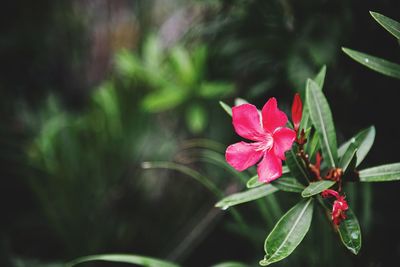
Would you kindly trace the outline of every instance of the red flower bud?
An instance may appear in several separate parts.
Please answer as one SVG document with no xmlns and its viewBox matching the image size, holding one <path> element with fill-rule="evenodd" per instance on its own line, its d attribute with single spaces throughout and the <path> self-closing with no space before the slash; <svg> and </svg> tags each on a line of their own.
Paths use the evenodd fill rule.
<svg viewBox="0 0 400 267">
<path fill-rule="evenodd" d="M 325 198 L 332 196 L 336 198 L 336 199 L 333 204 L 331 216 L 331 218 L 334 224 L 338 226 L 341 222 L 342 220 L 346 219 L 346 216 L 345 211 L 349 209 L 348 204 L 344 196 L 340 196 L 338 192 L 334 190 L 328 189 L 329 190 L 324 190 L 321 195 Z"/>
<path fill-rule="evenodd" d="M 292 108 L 292 119 L 294 126 L 294 130 L 297 132 L 299 128 L 301 122 L 302 114 L 302 102 L 299 94 L 297 92 L 294 97 Z"/>
</svg>

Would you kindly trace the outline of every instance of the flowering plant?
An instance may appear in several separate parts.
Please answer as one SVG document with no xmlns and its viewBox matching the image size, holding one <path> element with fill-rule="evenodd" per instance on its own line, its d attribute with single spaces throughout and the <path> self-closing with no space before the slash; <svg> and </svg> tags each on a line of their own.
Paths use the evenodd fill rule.
<svg viewBox="0 0 400 267">
<path fill-rule="evenodd" d="M 346 184 L 350 182 L 379 182 L 400 180 L 400 162 L 359 170 L 358 166 L 366 156 L 374 142 L 375 134 L 374 126 L 362 130 L 349 140 L 338 147 L 335 128 L 329 104 L 322 90 L 327 69 L 323 67 L 315 79 L 308 79 L 306 87 L 304 108 L 299 94 L 295 95 L 292 107 L 292 123 L 288 122 L 287 116 L 278 109 L 276 98 L 270 98 L 260 112 L 251 104 L 241 104 L 232 108 L 221 102 L 222 107 L 231 114 L 234 128 L 237 135 L 255 142 L 251 143 L 241 142 L 228 146 L 226 153 L 226 161 L 239 172 L 258 163 L 257 174 L 247 182 L 248 190 L 228 196 L 219 201 L 215 206 L 225 209 L 235 205 L 255 200 L 278 191 L 295 192 L 301 195 L 300 201 L 281 218 L 267 237 L 264 244 L 265 256 L 259 263 L 264 266 L 281 260 L 290 255 L 303 239 L 310 228 L 315 202 L 321 205 L 329 219 L 334 230 L 338 233 L 343 245 L 356 255 L 361 249 L 361 231 L 359 223 L 351 208 L 351 204 L 346 201 L 345 193 Z M 285 165 L 281 166 L 284 159 Z"/>
</svg>

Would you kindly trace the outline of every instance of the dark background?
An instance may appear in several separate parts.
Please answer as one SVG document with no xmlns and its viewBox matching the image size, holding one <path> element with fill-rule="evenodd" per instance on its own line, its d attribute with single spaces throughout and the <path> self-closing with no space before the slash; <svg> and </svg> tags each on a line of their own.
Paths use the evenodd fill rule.
<svg viewBox="0 0 400 267">
<path fill-rule="evenodd" d="M 269 97 L 276 96 L 282 109 L 288 112 L 294 91 L 303 92 L 306 78 L 314 76 L 323 65 L 328 66 L 324 91 L 330 103 L 340 144 L 363 128 L 375 125 L 377 133 L 373 148 L 360 168 L 398 161 L 400 148 L 398 118 L 399 80 L 378 74 L 358 64 L 341 52 L 342 45 L 400 63 L 399 43 L 372 19 L 370 9 L 400 21 L 398 1 L 346 1 L 342 0 L 272 1 L 122 1 L 58 1 L 40 0 L 35 1 L 9 1 L 1 7 L 0 66 L 0 171 L 2 182 L 0 189 L 0 260 L 2 266 L 37 266 L 66 261 L 84 255 L 115 252 L 139 254 L 179 261 L 185 266 L 206 266 L 227 260 L 237 260 L 256 266 L 263 255 L 263 240 L 278 218 L 279 211 L 271 212 L 271 221 L 266 224 L 253 204 L 246 204 L 238 208 L 248 223 L 250 234 L 233 223 L 231 216 L 212 208 L 217 199 L 197 183 L 178 172 L 167 170 L 142 170 L 141 162 L 155 160 L 176 161 L 196 170 L 213 180 L 224 193 L 240 189 L 241 185 L 221 168 L 195 160 L 195 152 L 186 149 L 187 140 L 205 138 L 221 143 L 222 149 L 237 140 L 228 117 L 218 105 L 220 99 L 231 105 L 236 97 L 241 97 L 261 107 Z M 323 220 L 316 218 L 310 234 L 294 254 L 278 266 L 394 266 L 400 253 L 400 218 L 397 205 L 400 188 L 399 182 L 369 185 L 350 185 L 347 194 L 359 218 L 363 232 L 363 247 L 359 256 L 353 256 L 345 250 Z M 180 104 L 159 111 L 144 109 L 141 101 L 152 92 L 160 92 L 151 75 L 140 77 L 120 72 L 115 55 L 123 49 L 143 59 L 146 49 L 146 40 L 150 34 L 160 36 L 165 55 L 175 47 L 182 46 L 190 53 L 200 44 L 209 47 L 202 81 L 223 81 L 236 87 L 234 92 L 206 98 L 196 95 L 196 86 Z M 200 122 L 205 120 L 201 129 L 194 132 L 187 124 L 185 114 L 194 106 L 201 106 Z M 267 200 L 267 205 L 277 204 L 283 212 L 295 203 L 296 197 L 279 192 L 276 198 Z M 147 71 L 156 77 L 165 71 L 155 67 Z M 96 92 L 107 86 L 113 87 L 102 96 Z M 180 77 L 173 69 L 164 78 Z M 184 244 L 191 232 L 194 237 Z"/>
</svg>

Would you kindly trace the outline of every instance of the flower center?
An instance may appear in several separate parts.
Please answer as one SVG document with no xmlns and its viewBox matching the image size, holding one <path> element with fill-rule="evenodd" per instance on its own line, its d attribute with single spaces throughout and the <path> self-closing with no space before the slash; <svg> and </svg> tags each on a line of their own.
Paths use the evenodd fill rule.
<svg viewBox="0 0 400 267">
<path fill-rule="evenodd" d="M 272 134 L 267 133 L 264 140 L 260 142 L 258 142 L 258 148 L 257 146 L 256 151 L 264 151 L 262 152 L 269 151 L 273 146 L 274 141 L 272 135 Z"/>
</svg>

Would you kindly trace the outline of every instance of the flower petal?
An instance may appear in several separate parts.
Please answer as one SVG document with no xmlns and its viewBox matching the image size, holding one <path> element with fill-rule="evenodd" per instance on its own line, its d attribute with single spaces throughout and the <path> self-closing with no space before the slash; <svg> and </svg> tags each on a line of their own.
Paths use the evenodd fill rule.
<svg viewBox="0 0 400 267">
<path fill-rule="evenodd" d="M 254 165 L 259 161 L 262 156 L 263 152 L 256 150 L 258 143 L 252 143 L 240 142 L 229 146 L 226 151 L 225 157 L 227 162 L 234 168 L 239 171 L 242 171 Z"/>
<path fill-rule="evenodd" d="M 265 130 L 271 133 L 273 133 L 277 128 L 285 126 L 288 120 L 286 114 L 277 108 L 277 100 L 273 97 L 271 97 L 264 106 L 262 110 L 262 118 L 263 126 Z"/>
<path fill-rule="evenodd" d="M 273 135 L 274 144 L 273 146 L 275 155 L 284 161 L 285 157 L 285 152 L 291 148 L 296 137 L 296 132 L 291 129 L 284 127 L 286 128 L 280 128 L 275 131 Z"/>
<path fill-rule="evenodd" d="M 260 117 L 257 109 L 254 105 L 250 104 L 241 104 L 243 105 L 236 106 L 232 108 L 233 125 L 235 129 L 236 133 L 244 138 L 255 141 L 262 141 L 265 134 L 263 129 L 261 123 Z"/>
<path fill-rule="evenodd" d="M 269 151 L 265 152 L 264 157 L 260 163 L 259 162 L 257 170 L 259 178 L 258 177 L 259 181 L 264 182 L 270 182 L 278 178 L 282 175 L 282 164 L 281 159 L 276 156 L 272 151 Z"/>
</svg>

